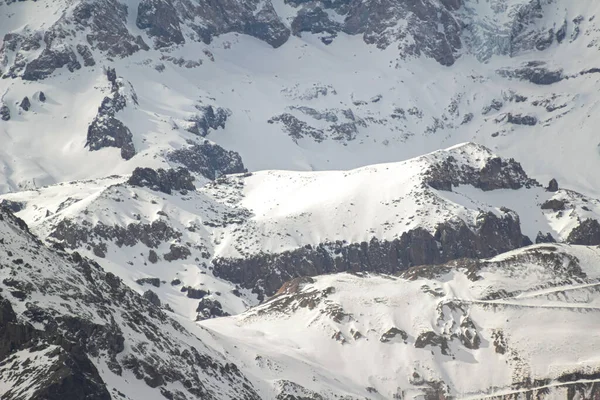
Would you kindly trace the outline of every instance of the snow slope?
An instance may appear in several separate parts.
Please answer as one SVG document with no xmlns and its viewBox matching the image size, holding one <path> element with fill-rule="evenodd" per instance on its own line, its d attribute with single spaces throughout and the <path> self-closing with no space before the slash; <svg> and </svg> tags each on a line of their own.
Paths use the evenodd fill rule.
<svg viewBox="0 0 600 400">
<path fill-rule="evenodd" d="M 221 333 L 224 340 L 236 344 L 238 349 L 236 354 L 255 375 L 270 379 L 275 390 L 282 381 L 292 380 L 327 398 L 330 386 L 336 386 L 368 398 L 478 398 L 516 394 L 531 395 L 536 387 L 554 387 L 541 398 L 565 398 L 569 381 L 564 376 L 576 372 L 591 374 L 598 372 L 597 330 L 599 259 L 598 249 L 573 246 L 545 246 L 528 247 L 482 262 L 460 261 L 441 267 L 417 267 L 399 276 L 359 274 L 343 274 L 299 279 L 292 282 L 270 301 L 236 317 L 206 321 L 202 325 Z M 581 378 L 582 382 L 597 382 L 597 378 Z"/>
<path fill-rule="evenodd" d="M 600 203 L 596 200 L 562 188 L 555 194 L 530 181 L 517 164 L 508 164 L 490 176 L 497 186 L 494 190 L 479 189 L 478 176 L 497 157 L 484 147 L 468 143 L 399 163 L 381 164 L 348 171 L 305 172 L 269 171 L 228 176 L 203 186 L 194 192 L 167 194 L 127 184 L 126 177 L 71 182 L 2 196 L 1 200 L 18 208 L 18 213 L 40 237 L 61 243 L 101 262 L 107 270 L 119 276 L 131 287 L 141 293 L 148 287 L 136 283 L 139 279 L 158 278 L 162 283 L 156 290 L 160 298 L 184 317 L 195 319 L 198 301 L 181 290 L 187 286 L 212 292 L 209 298 L 219 301 L 227 313 L 236 314 L 257 303 L 256 295 L 233 284 L 215 275 L 211 269 L 216 259 L 241 260 L 265 254 L 276 254 L 329 243 L 358 244 L 374 239 L 391 242 L 416 229 L 423 229 L 435 235 L 441 224 L 463 224 L 476 233 L 481 227 L 481 220 L 488 212 L 502 220 L 514 221 L 521 232 L 535 242 L 539 233 L 551 235 L 554 240 L 568 243 L 570 233 L 586 219 L 599 220 Z M 462 184 L 448 190 L 435 190 L 431 172 L 449 160 L 454 160 L 457 171 L 477 171 L 464 176 Z M 552 210 L 542 208 L 550 199 L 563 206 Z M 514 245 L 499 243 L 499 249 L 511 249 L 522 244 L 518 236 Z M 182 256 L 174 256 L 174 250 L 183 248 Z M 151 253 L 157 254 L 157 260 L 151 260 Z"/>
<path fill-rule="evenodd" d="M 223 129 L 211 130 L 208 138 L 228 149 L 239 152 L 250 170 L 279 169 L 306 170 L 350 169 L 376 163 L 398 161 L 469 140 L 487 146 L 504 156 L 518 158 L 531 175 L 544 182 L 554 177 L 576 190 L 597 197 L 598 180 L 593 172 L 599 164 L 594 133 L 598 74 L 579 75 L 597 65 L 597 5 L 587 2 L 544 2 L 542 17 L 532 26 L 557 28 L 567 20 L 566 39 L 541 51 L 523 51 L 510 57 L 496 55 L 484 63 L 477 60 L 477 49 L 466 46 L 462 57 L 451 67 L 444 67 L 427 57 L 399 59 L 393 45 L 384 50 L 365 44 L 361 37 L 340 33 L 334 42 L 326 46 L 316 35 L 293 36 L 277 50 L 256 39 L 234 33 L 216 37 L 210 45 L 193 42 L 171 48 L 138 52 L 125 58 L 107 58 L 96 50 L 92 50 L 97 65 L 72 72 L 60 68 L 49 78 L 39 81 L 4 79 L 0 82 L 0 92 L 13 118 L 0 123 L 3 192 L 43 186 L 52 183 L 129 173 L 138 165 L 158 166 L 164 163 L 164 152 L 198 138 L 184 129 L 199 103 L 216 105 L 232 112 Z M 90 153 L 85 147 L 87 129 L 108 89 L 103 67 L 114 67 L 125 82 L 131 83 L 140 104 L 131 104 L 117 115 L 132 132 L 137 155 L 128 162 L 119 158 L 118 150 L 109 148 Z M 56 21 L 61 2 L 18 2 L 2 6 L 1 33 L 43 30 Z M 524 1 L 508 1 L 495 8 L 489 2 L 468 2 L 462 13 L 485 28 L 482 37 L 498 37 L 511 29 L 515 11 Z M 503 68 L 516 69 L 530 61 L 546 62 L 548 70 L 561 70 L 565 79 L 550 85 L 540 85 L 496 73 Z M 320 143 L 308 134 L 291 138 L 285 125 L 272 119 L 287 112 L 325 136 Z M 532 126 L 509 122 L 508 114 L 536 117 L 538 122 Z M 32 100 L 32 110 L 25 112 L 18 105 L 26 95 Z M 136 14 L 130 13 L 127 23 L 133 34 L 142 34 L 132 21 Z M 42 104 L 34 98 L 42 90 L 50 100 Z M 280 13 L 297 11 L 288 6 L 276 5 Z M 350 129 L 336 140 L 338 129 Z M 23 15 L 33 15 L 25 26 Z"/>
</svg>

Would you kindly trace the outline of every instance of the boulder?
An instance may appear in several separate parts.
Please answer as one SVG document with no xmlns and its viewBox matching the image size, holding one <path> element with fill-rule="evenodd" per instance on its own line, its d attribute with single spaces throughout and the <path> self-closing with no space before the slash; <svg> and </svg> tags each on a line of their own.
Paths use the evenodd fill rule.
<svg viewBox="0 0 600 400">
<path fill-rule="evenodd" d="M 31 103 L 28 97 L 24 97 L 19 106 L 21 106 L 19 107 L 25 111 L 29 111 L 30 107 L 31 107 Z"/>
<path fill-rule="evenodd" d="M 158 307 L 162 306 L 161 305 L 161 302 L 157 294 L 151 290 L 148 290 L 144 292 L 143 297 L 147 300 L 152 304 Z"/>
</svg>

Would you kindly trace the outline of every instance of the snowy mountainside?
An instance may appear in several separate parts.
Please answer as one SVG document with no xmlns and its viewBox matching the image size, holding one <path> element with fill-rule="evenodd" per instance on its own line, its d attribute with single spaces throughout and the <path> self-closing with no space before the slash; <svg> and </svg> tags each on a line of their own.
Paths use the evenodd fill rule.
<svg viewBox="0 0 600 400">
<path fill-rule="evenodd" d="M 137 398 L 141 395 L 157 398 L 162 396 L 180 399 L 199 397 L 221 399 L 235 398 L 254 399 L 260 398 L 241 372 L 220 353 L 202 342 L 201 337 L 209 335 L 193 325 L 187 328 L 167 314 L 150 295 L 141 296 L 130 289 L 114 274 L 107 273 L 97 264 L 75 253 L 69 254 L 47 247 L 30 233 L 25 223 L 3 208 L 0 212 L 0 336 L 2 345 L 0 349 L 0 396 L 4 399 L 83 399 Z"/>
<path fill-rule="evenodd" d="M 246 369 L 261 368 L 256 374 L 278 380 L 305 378 L 301 382 L 310 398 L 327 398 L 327 386 L 332 384 L 361 391 L 366 398 L 496 398 L 500 399 L 525 398 L 557 399 L 562 398 L 594 398 L 598 392 L 597 324 L 594 317 L 598 310 L 598 249 L 579 246 L 555 245 L 537 245 L 483 261 L 461 260 L 440 266 L 415 267 L 399 276 L 364 274 L 339 274 L 293 280 L 269 301 L 236 317 L 204 321 L 203 325 L 220 333 L 239 348 L 238 355 Z M 290 359 L 301 360 L 307 371 L 299 374 L 295 366 L 290 365 Z M 324 371 L 335 371 L 335 382 L 322 375 Z M 260 358 L 256 357 L 256 349 L 263 351 Z"/>
<path fill-rule="evenodd" d="M 600 2 L 583 0 L 0 0 L 0 399 L 196 399 L 352 400 L 365 399 L 591 399 L 600 397 L 597 322 L 600 231 L 600 151 L 596 132 L 600 65 Z"/>
<path fill-rule="evenodd" d="M 238 314 L 264 297 L 274 294 L 285 281 L 300 276 L 351 270 L 361 270 L 394 273 L 415 265 L 443 262 L 462 257 L 489 257 L 536 242 L 562 242 L 590 245 L 600 244 L 600 201 L 563 188 L 548 190 L 530 178 L 516 161 L 501 159 L 484 147 L 468 143 L 402 162 L 365 167 L 350 171 L 309 172 L 267 171 L 226 176 L 192 190 L 165 192 L 131 183 L 133 178 L 121 177 L 67 183 L 1 196 L 0 200 L 28 222 L 34 232 L 44 238 L 95 259 L 141 293 L 152 281 L 160 298 L 184 317 L 204 319 L 205 315 L 198 313 L 199 298 L 210 308 L 218 302 L 216 313 Z"/>
<path fill-rule="evenodd" d="M 342 2 L 250 1 L 244 12 L 241 1 L 229 1 L 220 10 L 207 14 L 205 2 L 166 1 L 154 8 L 151 1 L 107 1 L 0 2 L 3 77 L 0 83 L 2 102 L 0 183 L 3 192 L 39 187 L 53 183 L 131 173 L 136 166 L 161 167 L 174 164 L 167 154 L 204 138 L 240 155 L 249 170 L 277 169 L 310 170 L 351 169 L 375 163 L 394 162 L 467 141 L 481 143 L 505 156 L 519 159 L 531 175 L 545 182 L 553 177 L 586 194 L 597 196 L 598 179 L 592 172 L 599 163 L 594 132 L 598 32 L 595 2 L 505 0 L 501 1 L 444 1 L 404 2 Z M 114 84 L 107 75 L 113 68 L 123 91 L 118 107 L 105 107 L 115 102 Z M 175 33 L 159 22 L 177 20 Z M 287 29 L 293 32 L 280 46 L 277 38 Z M 426 35 L 439 28 L 445 32 L 444 39 Z M 438 63 L 441 58 L 453 61 L 451 67 Z M 387 20 L 381 11 L 394 8 Z M 561 160 L 570 159 L 568 169 Z M 371 15 L 366 22 L 359 15 Z"/>
<path fill-rule="evenodd" d="M 66 254 L 57 246 L 47 247 L 28 232 L 26 225 L 2 208 L 0 224 L 1 236 L 0 352 L 1 392 L 3 398 L 66 399 L 152 398 L 285 399 L 297 397 L 315 399 L 464 398 L 523 398 L 533 395 L 545 399 L 568 398 L 592 398 L 597 395 L 597 325 L 592 315 L 598 311 L 599 256 L 597 247 L 545 244 L 516 250 L 488 260 L 461 260 L 442 265 L 414 267 L 399 276 L 358 273 L 299 278 L 285 285 L 272 299 L 235 317 L 212 319 L 195 324 L 173 313 L 149 291 L 142 296 L 127 288 L 118 277 L 77 253 Z"/>
</svg>

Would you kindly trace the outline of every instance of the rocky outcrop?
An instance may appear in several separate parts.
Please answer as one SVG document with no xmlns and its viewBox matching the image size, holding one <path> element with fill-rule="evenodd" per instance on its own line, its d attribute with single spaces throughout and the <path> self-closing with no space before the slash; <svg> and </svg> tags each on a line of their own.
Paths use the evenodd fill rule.
<svg viewBox="0 0 600 400">
<path fill-rule="evenodd" d="M 507 122 L 512 124 L 519 125 L 535 126 L 538 122 L 537 117 L 529 115 L 525 115 L 508 113 L 507 116 Z"/>
<path fill-rule="evenodd" d="M 551 210 L 555 212 L 565 210 L 566 201 L 561 199 L 550 199 L 545 202 L 541 205 L 541 209 L 544 210 Z"/>
<path fill-rule="evenodd" d="M 375 238 L 367 242 L 349 244 L 340 242 L 320 244 L 316 246 L 308 245 L 299 249 L 280 253 L 262 253 L 244 258 L 218 258 L 213 261 L 213 274 L 252 290 L 261 297 L 274 295 L 286 281 L 303 276 L 310 276 L 349 271 L 364 271 L 394 274 L 416 265 L 437 264 L 464 257 L 475 258 L 486 258 L 533 243 L 521 233 L 519 218 L 515 213 L 505 209 L 500 217 L 490 212 L 480 214 L 474 227 L 469 227 L 462 221 L 441 223 L 433 233 L 420 227 L 402 234 L 400 238 L 392 241 L 381 241 Z"/>
<path fill-rule="evenodd" d="M 239 154 L 233 151 L 228 151 L 217 145 L 206 141 L 200 144 L 194 144 L 190 146 L 175 150 L 167 154 L 167 160 L 178 163 L 182 165 L 192 172 L 200 174 L 211 180 L 216 180 L 220 175 L 243 173 L 247 171 Z"/>
<path fill-rule="evenodd" d="M 376 45 L 380 48 L 385 48 L 393 44 L 397 45 L 401 57 L 417 57 L 422 55 L 433 58 L 443 65 L 452 65 L 458 56 L 458 52 L 462 47 L 460 36 L 462 29 L 453 12 L 457 9 L 451 1 L 442 2 L 442 7 L 436 2 L 429 1 L 409 2 L 400 2 L 389 0 L 374 2 L 323 1 L 309 3 L 302 0 L 291 0 L 287 3 L 300 9 L 292 23 L 292 28 L 295 34 L 306 32 L 327 34 L 326 40 L 330 41 L 339 31 L 352 35 L 362 35 L 365 42 Z M 330 16 L 336 14 L 343 18 L 333 20 Z"/>
<path fill-rule="evenodd" d="M 231 113 L 230 111 L 222 108 L 216 108 L 210 105 L 206 106 L 199 105 L 195 108 L 200 112 L 187 121 L 192 124 L 186 129 L 190 132 L 196 135 L 204 137 L 208 135 L 211 130 L 216 130 L 219 128 L 225 128 L 225 124 Z"/>
<path fill-rule="evenodd" d="M 566 240 L 566 242 L 572 244 L 593 246 L 600 245 L 600 224 L 597 220 L 593 219 L 586 219 L 571 231 Z"/>
<path fill-rule="evenodd" d="M 105 271 L 97 264 L 75 253 L 67 254 L 57 249 L 52 251 L 30 234 L 25 224 L 4 209 L 0 209 L 0 269 L 2 296 L 18 288 L 23 296 L 0 299 L 0 375 L 11 383 L 9 388 L 3 386 L 0 391 L 2 399 L 82 399 L 107 400 L 112 397 L 90 358 L 104 365 L 113 380 L 122 380 L 125 373 L 129 374 L 128 380 L 135 379 L 149 391 L 155 388 L 156 396 L 162 395 L 167 398 L 199 398 L 208 399 L 239 398 L 247 400 L 259 400 L 259 396 L 237 367 L 209 348 L 197 337 L 157 307 L 157 298 L 149 293 L 143 297 L 124 285 L 118 277 Z M 18 316 L 13 305 L 22 298 Z"/>
<path fill-rule="evenodd" d="M 161 168 L 157 170 L 150 168 L 144 168 L 138 167 L 133 172 L 127 183 L 133 186 L 144 187 L 170 195 L 174 191 L 192 191 L 196 190 L 194 183 L 194 178 L 187 169 L 183 168 L 165 170 Z"/>
<path fill-rule="evenodd" d="M 136 25 L 141 29 L 146 30 L 148 35 L 154 38 L 154 48 L 160 48 L 170 46 L 176 44 L 181 44 L 185 42 L 179 23 L 180 21 L 172 2 L 160 0 L 142 0 L 138 5 Z"/>
<path fill-rule="evenodd" d="M 200 301 L 196 310 L 197 314 L 196 321 L 199 321 L 214 318 L 229 316 L 230 314 L 223 311 L 221 303 L 218 300 L 205 297 Z"/>
<path fill-rule="evenodd" d="M 71 50 L 63 49 L 51 50 L 47 47 L 38 57 L 27 64 L 22 75 L 22 79 L 34 81 L 44 79 L 50 76 L 56 70 L 65 67 L 71 72 L 80 69 L 81 65 L 77 59 L 76 54 Z"/>
<path fill-rule="evenodd" d="M 546 189 L 549 192 L 557 192 L 559 189 L 558 183 L 556 179 L 552 178 L 554 179 L 551 179 Z"/>
<path fill-rule="evenodd" d="M 4 77 L 15 78 L 19 76 L 27 80 L 39 80 L 47 78 L 57 70 L 66 67 L 71 73 L 82 68 L 76 53 L 82 57 L 85 66 L 92 66 L 96 64 L 89 46 L 102 52 L 109 57 L 125 57 L 149 48 L 140 36 L 133 36 L 127 27 L 127 21 L 128 11 L 127 6 L 117 0 L 79 1 L 69 8 L 65 9 L 60 18 L 43 32 L 36 30 L 8 34 L 5 39 L 10 45 L 0 49 L 0 58 L 10 53 L 13 63 L 8 65 Z M 41 52 L 31 52 L 43 48 Z M 84 36 L 80 36 L 82 32 L 86 32 Z M 79 42 L 76 46 L 73 42 Z"/>
<path fill-rule="evenodd" d="M 91 2 L 82 2 L 77 5 L 73 12 L 72 19 L 75 24 L 80 27 L 87 30 L 86 40 L 92 47 L 104 52 L 110 57 L 125 57 L 133 54 L 141 50 L 146 50 L 150 49 L 140 36 L 134 36 L 127 27 L 127 18 L 130 12 L 125 4 L 116 0 L 102 0 Z M 87 65 L 93 65 L 89 56 L 84 55 L 89 52 L 84 48 L 81 53 Z"/>
<path fill-rule="evenodd" d="M 31 106 L 31 103 L 28 97 L 24 97 L 19 106 L 22 110 L 26 111 L 30 111 L 29 110 Z"/>
<path fill-rule="evenodd" d="M 510 78 L 525 80 L 538 85 L 548 85 L 556 83 L 564 79 L 564 75 L 562 70 L 553 70 L 545 66 L 545 63 L 541 62 L 527 62 L 524 66 L 513 69 L 502 69 L 497 71 L 499 75 Z"/>
<path fill-rule="evenodd" d="M 210 0 L 203 0 L 192 2 L 181 0 L 143 0 L 138 7 L 138 17 L 136 23 L 139 28 L 146 30 L 149 36 L 153 37 L 155 49 L 183 43 L 187 40 L 196 40 L 210 43 L 215 36 L 231 32 L 235 32 L 249 35 L 266 42 L 274 47 L 278 47 L 285 43 L 290 36 L 290 32 L 280 20 L 275 11 L 270 1 L 266 2 L 255 0 L 242 2 L 231 0 L 222 1 L 217 8 Z M 184 30 L 194 34 L 184 35 Z"/>
<path fill-rule="evenodd" d="M 451 191 L 453 186 L 464 185 L 470 185 L 485 191 L 500 189 L 519 189 L 523 187 L 527 188 L 540 185 L 534 180 L 529 178 L 520 164 L 513 159 L 506 160 L 499 157 L 490 157 L 482 168 L 479 169 L 467 164 L 459 163 L 455 156 L 449 155 L 442 160 L 433 164 L 425 173 L 425 183 L 437 190 Z"/>
<path fill-rule="evenodd" d="M 0 119 L 3 121 L 8 121 L 11 119 L 11 115 L 9 107 L 5 104 L 4 103 L 0 103 Z"/>
<path fill-rule="evenodd" d="M 547 243 L 555 243 L 556 241 L 552 235 L 552 234 L 548 232 L 544 235 L 541 231 L 537 234 L 535 242 L 536 244 Z"/>
<path fill-rule="evenodd" d="M 86 146 L 91 151 L 95 151 L 109 147 L 115 147 L 121 149 L 121 157 L 126 160 L 131 159 L 136 153 L 133 141 L 133 136 L 129 128 L 116 118 L 116 114 L 120 111 L 124 109 L 127 104 L 127 100 L 123 92 L 123 83 L 117 78 L 115 69 L 109 68 L 106 72 L 108 80 L 111 85 L 111 90 L 112 96 L 104 98 L 96 116 L 88 128 Z M 135 103 L 135 96 L 133 100 Z"/>
<path fill-rule="evenodd" d="M 110 226 L 100 223 L 93 227 L 89 227 L 77 224 L 68 219 L 64 219 L 57 224 L 48 236 L 57 240 L 64 244 L 66 248 L 76 249 L 82 246 L 89 246 L 102 252 L 106 249 L 106 242 L 111 242 L 120 247 L 124 246 L 132 247 L 139 243 L 141 243 L 151 249 L 155 249 L 161 244 L 170 240 L 175 240 L 180 238 L 182 234 L 176 231 L 163 220 L 156 220 L 149 224 L 139 223 L 132 223 L 124 227 L 116 225 Z"/>
<path fill-rule="evenodd" d="M 144 292 L 142 297 L 148 301 L 153 305 L 159 307 L 161 306 L 161 302 L 160 299 L 156 293 L 151 290 L 148 290 Z"/>
<path fill-rule="evenodd" d="M 159 278 L 139 278 L 141 279 L 137 279 L 136 282 L 137 283 L 141 285 L 149 284 L 155 287 L 159 288 L 161 283 Z"/>
</svg>

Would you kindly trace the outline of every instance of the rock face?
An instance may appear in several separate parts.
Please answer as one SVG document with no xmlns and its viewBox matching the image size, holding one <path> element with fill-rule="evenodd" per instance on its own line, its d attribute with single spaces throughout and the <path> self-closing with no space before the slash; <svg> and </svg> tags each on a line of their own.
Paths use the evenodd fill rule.
<svg viewBox="0 0 600 400">
<path fill-rule="evenodd" d="M 558 183 L 556 179 L 551 179 L 546 189 L 547 191 L 552 192 L 557 192 L 559 189 Z"/>
<path fill-rule="evenodd" d="M 199 339 L 157 307 L 157 298 L 151 294 L 142 297 L 127 287 L 113 274 L 104 272 L 99 265 L 82 257 L 77 253 L 67 254 L 59 250 L 51 250 L 30 234 L 25 223 L 2 208 L 0 214 L 0 285 L 2 292 L 0 299 L 0 375 L 12 385 L 0 388 L 2 399 L 13 400 L 25 398 L 38 399 L 82 399 L 107 400 L 113 397 L 100 375 L 109 376 L 111 380 L 122 380 L 125 371 L 151 390 L 168 398 L 196 398 L 217 399 L 236 398 L 259 400 L 259 396 L 235 365 L 226 362 L 219 354 L 212 351 Z M 100 373 L 91 362 L 92 357 L 108 366 Z M 32 302 L 32 296 L 41 301 Z"/>
<path fill-rule="evenodd" d="M 6 104 L 2 103 L 0 103 L 0 119 L 3 121 L 9 121 L 11 118 L 10 110 L 9 108 Z"/>
<path fill-rule="evenodd" d="M 192 125 L 186 129 L 190 132 L 203 137 L 207 136 L 211 130 L 215 130 L 219 128 L 225 128 L 225 124 L 231 112 L 222 108 L 216 108 L 209 105 L 207 106 L 197 106 L 195 108 L 200 112 L 188 121 Z"/>
<path fill-rule="evenodd" d="M 170 194 L 174 191 L 191 191 L 196 190 L 194 183 L 194 178 L 187 169 L 183 168 L 165 170 L 161 169 L 156 170 L 149 168 L 141 168 L 139 167 L 134 170 L 127 183 L 133 186 L 147 187 L 153 190 L 162 192 L 166 194 Z"/>
<path fill-rule="evenodd" d="M 526 1 L 509 4 L 502 2 L 475 6 L 472 1 L 447 0 L 399 1 L 390 0 L 374 1 L 289 0 L 285 3 L 292 8 L 290 18 L 291 31 L 281 19 L 289 16 L 278 15 L 272 0 L 224 0 L 216 8 L 211 0 L 141 0 L 134 11 L 119 0 L 79 1 L 63 11 L 62 16 L 43 32 L 25 30 L 6 35 L 0 57 L 4 77 L 38 80 L 47 78 L 58 69 L 65 68 L 72 72 L 82 68 L 78 53 L 87 68 L 96 64 L 91 50 L 96 50 L 111 58 L 128 56 L 150 48 L 128 25 L 128 17 L 136 15 L 135 26 L 151 37 L 153 47 L 160 50 L 196 41 L 210 43 L 216 36 L 231 33 L 245 34 L 263 41 L 276 48 L 286 43 L 292 33 L 299 36 L 308 32 L 318 35 L 324 43 L 329 44 L 342 32 L 351 35 L 361 35 L 364 41 L 380 48 L 397 47 L 399 58 L 426 56 L 446 66 L 451 66 L 466 48 L 483 62 L 496 54 L 512 56 L 531 50 L 543 51 L 552 45 L 563 43 L 568 31 L 579 32 L 581 20 L 556 22 L 551 19 L 545 25 L 538 23 L 549 7 L 538 1 Z M 536 64 L 507 73 L 512 76 L 543 84 L 553 83 L 562 79 L 562 74 L 539 68 Z M 481 12 L 490 14 L 486 20 L 480 17 Z M 80 37 L 83 31 L 85 40 L 72 40 Z"/>
<path fill-rule="evenodd" d="M 195 144 L 188 147 L 175 150 L 169 153 L 166 157 L 171 161 L 181 164 L 192 172 L 200 174 L 209 179 L 213 180 L 224 174 L 231 174 L 242 173 L 247 171 L 239 154 L 232 151 L 228 151 L 217 145 L 204 140 L 203 144 Z"/>
<path fill-rule="evenodd" d="M 400 239 L 389 241 L 381 241 L 375 238 L 368 242 L 347 244 L 341 243 L 324 243 L 317 246 L 307 246 L 296 250 L 273 254 L 260 254 L 244 258 L 218 258 L 213 261 L 215 275 L 252 290 L 260 296 L 270 296 L 276 293 L 285 281 L 302 276 L 312 276 L 349 271 L 363 271 L 394 274 L 416 265 L 438 264 L 463 257 L 480 258 L 489 257 L 531 244 L 531 240 L 521 233 L 519 218 L 509 210 L 504 210 L 504 215 L 499 217 L 492 213 L 481 213 L 477 219 L 476 226 L 471 228 L 461 221 L 440 224 L 432 234 L 421 227 L 403 234 Z"/>
<path fill-rule="evenodd" d="M 31 107 L 31 103 L 28 97 L 24 97 L 20 104 L 20 108 L 24 110 L 25 111 L 29 111 L 30 107 Z"/>
<path fill-rule="evenodd" d="M 228 316 L 229 314 L 223 311 L 221 303 L 217 300 L 215 300 L 208 298 L 204 298 L 200 300 L 200 301 L 196 310 L 197 314 L 196 320 L 198 321 L 213 318 Z"/>
<path fill-rule="evenodd" d="M 128 10 L 126 5 L 116 0 L 101 0 L 99 1 L 81 1 L 76 3 L 68 9 L 42 34 L 36 31 L 26 31 L 7 35 L 4 40 L 10 44 L 0 48 L 0 60 L 8 56 L 15 61 L 11 64 L 5 65 L 6 71 L 3 76 L 13 78 L 20 76 L 27 80 L 39 80 L 47 78 L 57 70 L 65 67 L 72 72 L 83 68 L 78 60 L 77 53 L 83 57 L 85 67 L 96 65 L 89 47 L 103 52 L 109 57 L 124 57 L 149 48 L 140 36 L 134 37 L 127 28 L 127 20 Z M 80 44 L 74 45 L 72 39 L 85 30 L 85 41 L 88 45 Z M 38 55 L 30 51 L 44 48 Z"/>
<path fill-rule="evenodd" d="M 600 224 L 597 220 L 593 219 L 586 219 L 573 229 L 567 238 L 567 243 L 582 245 L 593 246 L 600 245 Z"/>
<path fill-rule="evenodd" d="M 512 124 L 519 125 L 535 126 L 538 122 L 537 118 L 535 116 L 516 114 L 509 113 L 507 116 L 507 122 Z"/>
<path fill-rule="evenodd" d="M 486 191 L 500 189 L 519 189 L 525 187 L 540 186 L 535 180 L 529 178 L 519 163 L 512 159 L 505 160 L 498 157 L 493 157 L 488 159 L 483 167 L 479 169 L 471 165 L 467 165 L 458 162 L 454 156 L 450 155 L 443 160 L 432 165 L 430 169 L 425 172 L 426 177 L 425 182 L 435 189 L 440 190 L 451 191 L 453 186 L 457 186 L 463 184 L 467 184 Z"/>
<path fill-rule="evenodd" d="M 11 388 L 3 394 L 2 398 L 9 400 L 22 398 L 26 392 L 28 399 L 41 399 L 55 400 L 64 399 L 73 400 L 78 399 L 111 400 L 110 395 L 96 368 L 82 349 L 71 342 L 64 335 L 37 330 L 28 322 L 19 322 L 10 302 L 0 296 L 0 372 L 5 382 L 11 382 Z M 30 358 L 36 359 L 36 367 L 30 367 Z"/>
<path fill-rule="evenodd" d="M 550 85 L 559 82 L 565 78 L 562 70 L 553 70 L 545 66 L 545 63 L 541 62 L 529 62 L 520 67 L 512 69 L 503 69 L 498 71 L 498 74 L 505 77 L 524 80 L 539 85 Z"/>
<path fill-rule="evenodd" d="M 86 147 L 92 151 L 96 151 L 108 147 L 115 147 L 121 149 L 121 158 L 128 160 L 133 157 L 136 153 L 133 142 L 133 136 L 129 128 L 116 118 L 116 114 L 127 106 L 127 101 L 124 91 L 124 83 L 117 79 L 115 69 L 108 68 L 106 72 L 108 80 L 111 85 L 111 90 L 112 96 L 104 98 L 96 116 L 88 128 Z M 131 99 L 136 102 L 135 95 Z"/>
<path fill-rule="evenodd" d="M 149 36 L 153 37 L 155 49 L 174 44 L 181 44 L 186 40 L 182 32 L 187 28 L 194 33 L 189 38 L 207 43 L 211 42 L 214 36 L 230 32 L 243 33 L 264 41 L 274 47 L 278 47 L 285 43 L 290 36 L 290 32 L 279 19 L 270 1 L 249 0 L 242 2 L 234 0 L 227 0 L 220 3 L 218 8 L 211 1 L 203 0 L 192 2 L 181 0 L 143 0 L 138 7 L 138 17 L 136 22 L 138 27 L 146 30 Z"/>
</svg>

